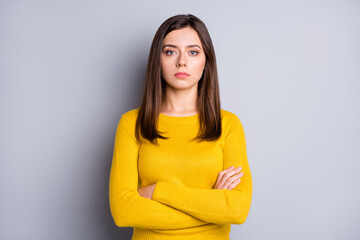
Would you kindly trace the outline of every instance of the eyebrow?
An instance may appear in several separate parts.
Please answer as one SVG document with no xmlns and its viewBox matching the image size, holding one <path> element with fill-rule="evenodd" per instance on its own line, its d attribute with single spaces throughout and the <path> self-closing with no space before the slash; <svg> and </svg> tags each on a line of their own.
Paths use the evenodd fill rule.
<svg viewBox="0 0 360 240">
<path fill-rule="evenodd" d="M 177 48 L 177 46 L 172 44 L 167 44 L 163 46 L 162 49 L 163 49 L 168 46 L 168 47 L 172 47 Z M 201 47 L 196 44 L 193 44 L 185 46 L 188 48 L 193 47 L 197 47 L 201 49 Z"/>
</svg>

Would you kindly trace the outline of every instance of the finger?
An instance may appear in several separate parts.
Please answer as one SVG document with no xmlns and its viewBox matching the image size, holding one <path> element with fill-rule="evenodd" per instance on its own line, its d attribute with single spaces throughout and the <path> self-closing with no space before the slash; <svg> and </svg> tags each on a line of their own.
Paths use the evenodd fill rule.
<svg viewBox="0 0 360 240">
<path fill-rule="evenodd" d="M 220 174 L 217 174 L 221 177 L 219 178 L 221 181 L 222 176 L 230 172 L 235 170 L 236 171 L 238 170 L 233 168 L 235 167 L 233 166 L 230 167 L 218 173 Z M 229 174 L 230 176 L 233 174 Z"/>
<path fill-rule="evenodd" d="M 228 168 L 221 171 L 220 173 L 224 173 L 230 171 L 234 169 L 234 166 L 232 166 L 228 167 Z"/>
<path fill-rule="evenodd" d="M 224 174 L 229 171 L 230 171 L 235 167 L 233 166 L 230 167 L 220 172 L 219 173 L 216 181 L 215 186 L 221 187 L 220 184 L 223 174 Z"/>
<path fill-rule="evenodd" d="M 222 172 L 221 178 L 219 184 L 221 186 L 224 188 L 226 188 L 232 183 L 231 179 L 229 180 L 227 180 L 235 174 L 241 171 L 241 169 L 243 168 L 239 167 L 232 170 L 228 171 L 227 171 L 223 173 Z"/>
<path fill-rule="evenodd" d="M 233 182 L 238 179 L 242 177 L 244 174 L 245 173 L 241 172 L 240 173 L 233 175 L 230 179 L 231 182 Z"/>
<path fill-rule="evenodd" d="M 235 174 L 230 177 L 228 177 L 225 181 L 225 182 L 223 186 L 225 187 L 223 188 L 228 188 L 229 186 L 230 185 L 236 180 L 242 177 L 243 176 L 243 172 L 242 172 Z"/>
<path fill-rule="evenodd" d="M 241 179 L 239 179 L 233 182 L 233 183 L 229 185 L 228 189 L 231 190 L 233 190 L 241 181 Z"/>
<path fill-rule="evenodd" d="M 240 167 L 239 167 L 226 171 L 222 171 L 221 173 L 223 176 L 224 174 L 226 178 L 228 178 L 241 171 L 243 169 Z"/>
<path fill-rule="evenodd" d="M 240 167 L 235 168 L 228 172 L 230 175 L 233 175 L 241 171 L 242 169 L 242 167 L 238 166 Z"/>
</svg>

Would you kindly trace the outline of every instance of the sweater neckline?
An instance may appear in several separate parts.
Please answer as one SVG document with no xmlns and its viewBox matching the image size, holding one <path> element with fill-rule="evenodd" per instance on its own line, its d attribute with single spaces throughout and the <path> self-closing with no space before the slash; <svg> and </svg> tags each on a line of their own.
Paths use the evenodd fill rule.
<svg viewBox="0 0 360 240">
<path fill-rule="evenodd" d="M 179 116 L 174 116 L 166 115 L 162 113 L 159 113 L 159 120 L 162 121 L 177 123 L 179 123 L 194 122 L 198 120 L 199 113 L 198 113 L 194 115 L 181 117 Z"/>
</svg>

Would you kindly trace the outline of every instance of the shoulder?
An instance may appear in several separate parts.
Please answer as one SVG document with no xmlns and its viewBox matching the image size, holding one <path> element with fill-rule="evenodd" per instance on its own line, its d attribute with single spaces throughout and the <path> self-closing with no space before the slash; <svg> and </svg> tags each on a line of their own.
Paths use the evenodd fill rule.
<svg viewBox="0 0 360 240">
<path fill-rule="evenodd" d="M 135 117 L 137 117 L 138 113 L 140 109 L 140 107 L 136 108 L 129 110 L 126 112 L 121 115 L 123 115 L 130 118 Z"/>
<path fill-rule="evenodd" d="M 140 108 L 136 108 L 127 111 L 122 114 L 119 120 L 118 124 L 118 128 L 127 128 L 132 133 L 135 128 L 136 122 L 138 113 Z"/>
<path fill-rule="evenodd" d="M 240 121 L 239 117 L 234 113 L 224 109 L 221 109 L 221 120 L 226 123 L 230 123 L 237 120 Z"/>
<path fill-rule="evenodd" d="M 136 121 L 140 107 L 136 108 L 126 111 L 128 112 L 123 113 L 121 117 L 127 119 L 125 120 L 129 122 Z"/>
<path fill-rule="evenodd" d="M 222 125 L 226 133 L 231 129 L 240 127 L 242 129 L 243 127 L 239 117 L 234 113 L 230 111 L 222 109 L 221 110 L 221 115 Z"/>
</svg>

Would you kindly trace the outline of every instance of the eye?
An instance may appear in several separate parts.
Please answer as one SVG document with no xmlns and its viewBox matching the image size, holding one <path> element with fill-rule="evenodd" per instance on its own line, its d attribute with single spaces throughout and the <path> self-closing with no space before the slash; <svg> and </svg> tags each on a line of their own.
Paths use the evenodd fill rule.
<svg viewBox="0 0 360 240">
<path fill-rule="evenodd" d="M 168 54 L 170 52 L 176 53 L 172 50 L 168 50 L 164 52 L 166 53 L 166 55 L 174 55 L 172 54 Z"/>
<path fill-rule="evenodd" d="M 199 54 L 197 53 L 199 52 L 194 50 L 189 52 L 194 54 L 189 54 L 194 56 L 196 55 Z"/>
</svg>

